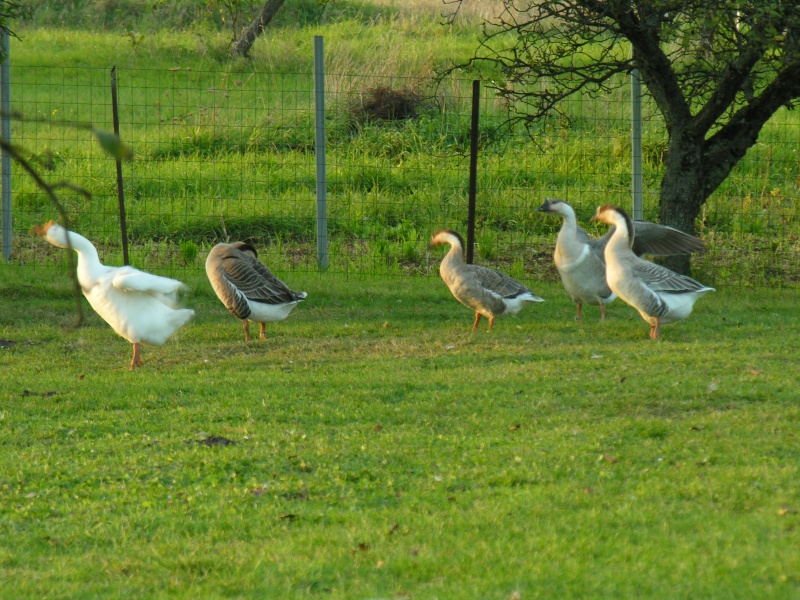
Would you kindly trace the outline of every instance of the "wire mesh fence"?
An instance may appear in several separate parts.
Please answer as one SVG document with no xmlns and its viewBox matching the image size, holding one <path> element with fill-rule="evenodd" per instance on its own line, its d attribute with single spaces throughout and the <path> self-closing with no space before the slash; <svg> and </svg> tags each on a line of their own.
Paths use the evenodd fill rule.
<svg viewBox="0 0 800 600">
<path fill-rule="evenodd" d="M 255 244 L 263 261 L 276 271 L 317 270 L 313 74 L 176 69 L 118 69 L 120 135 L 134 150 L 134 159 L 122 166 L 131 264 L 164 272 L 202 270 L 206 252 L 218 241 L 246 240 Z M 431 231 L 444 227 L 466 231 L 471 81 L 452 80 L 435 87 L 410 79 L 326 73 L 328 251 L 330 271 L 352 273 L 430 273 L 439 261 L 426 250 Z M 551 253 L 560 223 L 534 211 L 546 195 L 565 198 L 575 207 L 584 227 L 597 205 L 610 202 L 629 208 L 631 183 L 630 92 L 624 85 L 608 96 L 575 98 L 566 107 L 567 118 L 542 122 L 532 139 L 498 130 L 506 115 L 502 100 L 484 88 L 481 101 L 481 151 L 478 162 L 476 261 L 503 267 L 512 275 L 531 279 L 555 277 Z M 12 140 L 48 182 L 67 181 L 92 193 L 89 198 L 62 187 L 58 189 L 74 228 L 96 244 L 104 263 L 123 264 L 115 164 L 99 147 L 84 124 L 111 131 L 110 69 L 12 65 L 12 110 L 20 116 L 13 121 Z M 799 244 L 800 118 L 782 110 L 765 126 L 759 141 L 720 189 L 708 201 L 695 227 L 707 244 L 707 252 L 692 259 L 696 276 L 713 285 L 797 286 Z M 63 261 L 63 253 L 29 234 L 30 226 L 58 217 L 47 195 L 20 169 L 13 170 L 13 263 L 23 268 Z M 644 218 L 657 219 L 658 190 L 665 147 L 664 129 L 651 104 L 644 103 Z"/>
</svg>

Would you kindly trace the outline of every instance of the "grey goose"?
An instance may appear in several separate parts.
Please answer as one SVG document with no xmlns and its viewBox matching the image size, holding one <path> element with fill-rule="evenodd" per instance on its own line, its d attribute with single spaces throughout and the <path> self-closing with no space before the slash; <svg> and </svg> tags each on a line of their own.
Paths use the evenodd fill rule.
<svg viewBox="0 0 800 600">
<path fill-rule="evenodd" d="M 533 294 L 527 287 L 501 272 L 487 267 L 465 263 L 463 257 L 464 242 L 462 237 L 453 230 L 443 229 L 433 233 L 430 245 L 435 246 L 449 244 L 451 248 L 440 264 L 440 275 L 456 299 L 464 305 L 476 312 L 472 332 L 476 329 L 482 316 L 489 320 L 489 330 L 493 328 L 494 320 L 498 316 L 517 313 L 527 304 L 533 302 L 543 302 L 543 299 Z"/>
<path fill-rule="evenodd" d="M 217 296 L 231 313 L 242 321 L 246 341 L 250 341 L 249 321 L 260 323 L 260 339 L 265 339 L 265 323 L 279 321 L 285 319 L 297 305 L 307 297 L 306 292 L 294 292 L 259 261 L 254 247 L 247 242 L 219 243 L 210 251 L 206 261 L 206 271 L 210 282 Z"/>
<path fill-rule="evenodd" d="M 603 237 L 592 238 L 578 225 L 574 209 L 565 201 L 555 198 L 546 198 L 544 203 L 535 210 L 561 216 L 564 222 L 558 234 L 554 255 L 554 261 L 564 287 L 576 306 L 576 320 L 582 320 L 582 304 L 599 305 L 601 316 L 601 322 L 605 322 L 605 305 L 617 298 L 607 283 L 604 251 L 614 232 L 613 226 Z M 633 251 L 638 256 L 645 254 L 660 256 L 688 254 L 702 251 L 704 246 L 701 240 L 674 228 L 646 221 L 632 221 L 634 234 Z"/>
<path fill-rule="evenodd" d="M 650 327 L 650 339 L 659 339 L 661 325 L 684 320 L 691 314 L 695 302 L 702 296 L 715 289 L 706 286 L 689 277 L 674 272 L 662 266 L 640 258 L 633 252 L 634 236 L 634 224 L 625 211 L 613 205 L 604 205 L 598 208 L 592 220 L 613 226 L 613 233 L 605 248 L 606 276 L 609 287 L 619 298 L 637 310 Z"/>
</svg>

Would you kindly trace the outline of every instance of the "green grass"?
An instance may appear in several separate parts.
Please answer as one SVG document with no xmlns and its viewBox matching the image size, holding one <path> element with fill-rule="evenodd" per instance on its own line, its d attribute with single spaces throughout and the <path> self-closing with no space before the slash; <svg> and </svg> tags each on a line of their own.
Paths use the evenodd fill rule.
<svg viewBox="0 0 800 600">
<path fill-rule="evenodd" d="M 653 597 L 786 598 L 800 594 L 798 404 L 800 336 L 795 293 L 723 289 L 701 300 L 689 320 L 664 328 L 661 342 L 646 340 L 647 326 L 630 307 L 614 302 L 604 327 L 592 309 L 581 324 L 573 322 L 574 309 L 560 286 L 525 280 L 548 301 L 497 323 L 494 332 L 469 333 L 472 317 L 435 277 L 366 278 L 314 273 L 286 274 L 290 283 L 310 296 L 286 321 L 268 327 L 269 340 L 244 343 L 242 329 L 214 298 L 206 281 L 196 276 L 184 301 L 198 316 L 161 348 L 144 348 L 144 368 L 129 372 L 130 346 L 89 311 L 86 327 L 64 331 L 74 318 L 67 277 L 63 269 L 3 267 L 0 276 L 0 366 L 0 598 L 64 597 L 455 598 Z M 223 436 L 235 445 L 207 447 L 196 442 L 211 436 Z"/>
<path fill-rule="evenodd" d="M 284 20 L 267 29 L 247 61 L 228 59 L 229 31 L 205 1 L 70 3 L 37 2 L 35 20 L 19 28 L 23 41 L 12 40 L 15 109 L 53 123 L 14 123 L 14 132 L 51 181 L 70 180 L 93 191 L 93 200 L 64 196 L 71 216 L 108 264 L 121 264 L 113 165 L 86 133 L 57 125 L 64 118 L 109 125 L 108 68 L 118 65 L 124 138 L 134 146 L 136 160 L 125 167 L 132 263 L 187 281 L 196 318 L 161 347 L 143 349 L 144 368 L 130 373 L 131 348 L 86 306 L 87 325 L 77 330 L 63 252 L 26 233 L 30 226 L 54 215 L 50 204 L 22 177 L 14 185 L 15 256 L 10 265 L 0 264 L 0 598 L 146 597 L 209 598 L 788 598 L 800 595 L 798 404 L 800 337 L 796 292 L 781 290 L 797 278 L 796 158 L 797 118 L 783 112 L 708 205 L 697 225 L 709 249 L 693 263 L 696 277 L 720 290 L 700 300 L 689 321 L 664 327 L 662 340 L 653 344 L 638 313 L 617 301 L 603 327 L 591 306 L 580 325 L 551 265 L 555 222 L 532 211 L 545 195 L 565 196 L 587 220 L 597 203 L 627 202 L 629 145 L 624 91 L 600 103 L 583 99 L 567 107 L 574 121 L 543 123 L 535 144 L 518 137 L 496 140 L 480 157 L 477 256 L 522 280 L 548 301 L 471 335 L 472 314 L 454 300 L 438 277 L 399 276 L 408 272 L 434 275 L 441 252 L 425 250 L 430 230 L 449 225 L 465 232 L 469 81 L 449 84 L 440 89 L 446 110 L 426 109 L 418 121 L 356 127 L 346 118 L 347 100 L 380 82 L 417 86 L 451 57 L 466 58 L 474 49 L 477 27 L 472 15 L 444 29 L 422 0 L 403 11 L 391 2 L 331 2 L 319 23 L 310 0 L 288 0 Z M 241 327 L 216 300 L 201 271 L 208 247 L 224 237 L 254 240 L 264 261 L 309 298 L 286 321 L 269 326 L 267 340 L 245 344 Z M 330 271 L 315 271 L 310 38 L 325 34 L 331 102 L 329 149 Z M 648 123 L 645 147 L 646 215 L 654 219 L 662 144 L 657 124 Z M 481 121 L 487 137 L 501 107 L 487 95 Z M 236 443 L 226 446 L 197 443 L 216 436 Z"/>
</svg>

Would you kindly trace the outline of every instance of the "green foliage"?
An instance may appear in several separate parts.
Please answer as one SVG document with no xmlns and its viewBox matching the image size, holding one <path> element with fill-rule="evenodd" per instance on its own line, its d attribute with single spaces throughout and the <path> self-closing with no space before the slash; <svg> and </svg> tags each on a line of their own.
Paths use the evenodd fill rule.
<svg viewBox="0 0 800 600">
<path fill-rule="evenodd" d="M 484 261 L 488 261 L 496 259 L 498 254 L 498 246 L 497 233 L 493 229 L 483 228 L 476 235 L 476 244 L 478 252 L 477 256 Z"/>
<path fill-rule="evenodd" d="M 328 57 L 328 224 L 334 269 L 383 273 L 431 270 L 424 246 L 431 231 L 448 226 L 466 234 L 471 81 L 451 81 L 435 89 L 425 83 L 442 55 L 468 56 L 475 32 L 459 25 L 448 28 L 395 8 L 338 3 L 325 9 L 324 27 L 268 29 L 249 61 L 231 61 L 225 50 L 216 55 L 211 46 L 227 46 L 229 39 L 215 32 L 149 30 L 137 22 L 130 31 L 145 31 L 140 42 L 125 42 L 127 34 L 28 28 L 22 42 L 13 39 L 15 89 L 24 91 L 24 110 L 39 110 L 14 135 L 50 181 L 72 181 L 92 192 L 91 200 L 64 192 L 64 202 L 76 226 L 110 256 L 119 256 L 114 164 L 88 139 L 74 136 L 64 122 L 93 123 L 100 131 L 109 129 L 107 109 L 108 70 L 101 65 L 116 64 L 123 109 L 122 137 L 136 155 L 123 166 L 130 237 L 144 268 L 202 268 L 202 261 L 185 261 L 180 243 L 192 241 L 199 255 L 220 239 L 248 239 L 260 247 L 280 238 L 291 255 L 269 254 L 269 263 L 286 268 L 314 267 L 316 226 L 314 144 L 310 34 L 324 32 Z M 534 211 L 545 195 L 564 197 L 575 207 L 583 227 L 599 203 L 628 204 L 630 183 L 629 93 L 620 89 L 603 98 L 576 97 L 563 107 L 566 118 L 537 122 L 533 142 L 521 131 L 499 130 L 507 105 L 486 88 L 481 102 L 477 198 L 478 260 L 507 270 L 520 263 L 529 275 L 553 279 L 552 245 L 559 223 Z M 759 142 L 706 205 L 696 224 L 711 250 L 693 259 L 693 269 L 710 284 L 742 282 L 748 285 L 793 286 L 799 276 L 794 257 L 800 248 L 800 218 L 796 205 L 796 140 L 800 130 L 796 115 L 784 109 L 763 129 Z M 15 250 L 21 260 L 58 261 L 57 255 L 38 257 L 25 232 L 52 217 L 49 200 L 21 175 L 14 180 Z M 382 86 L 388 90 L 415 90 L 421 103 L 406 119 L 353 119 L 351 102 Z M 664 126 L 645 103 L 645 219 L 658 219 L 658 185 L 664 169 Z"/>
<path fill-rule="evenodd" d="M 191 240 L 180 241 L 180 249 L 181 259 L 184 264 L 189 265 L 193 264 L 197 260 L 198 250 L 197 245 Z"/>
<path fill-rule="evenodd" d="M 115 159 L 124 160 L 131 160 L 133 157 L 133 151 L 128 145 L 121 141 L 116 134 L 92 128 L 92 133 L 95 137 L 104 151 Z"/>
<path fill-rule="evenodd" d="M 274 25 L 277 27 L 285 27 L 300 28 L 317 25 L 323 17 L 328 6 L 332 0 L 288 0 L 276 15 Z"/>
<path fill-rule="evenodd" d="M 72 29 L 90 29 L 105 28 L 115 31 L 131 31 L 135 29 L 151 31 L 156 29 L 169 28 L 182 29 L 199 20 L 208 18 L 207 7 L 208 3 L 203 0 L 156 0 L 152 2 L 144 2 L 140 0 L 73 0 L 66 2 L 55 0 L 29 0 L 30 23 L 46 27 L 64 27 Z M 27 21 L 22 22 L 27 25 Z"/>
</svg>

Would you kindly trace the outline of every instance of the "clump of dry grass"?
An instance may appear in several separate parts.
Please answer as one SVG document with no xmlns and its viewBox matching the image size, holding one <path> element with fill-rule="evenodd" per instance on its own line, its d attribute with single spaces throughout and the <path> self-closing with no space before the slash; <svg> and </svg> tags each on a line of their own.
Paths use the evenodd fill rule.
<svg viewBox="0 0 800 600">
<path fill-rule="evenodd" d="M 361 124 L 369 122 L 376 122 L 395 121 L 416 118 L 419 114 L 419 110 L 423 103 L 423 98 L 417 89 L 408 87 L 397 89 L 384 85 L 378 85 L 352 97 L 346 109 L 348 115 L 354 124 Z"/>
</svg>

